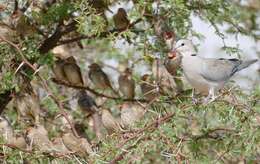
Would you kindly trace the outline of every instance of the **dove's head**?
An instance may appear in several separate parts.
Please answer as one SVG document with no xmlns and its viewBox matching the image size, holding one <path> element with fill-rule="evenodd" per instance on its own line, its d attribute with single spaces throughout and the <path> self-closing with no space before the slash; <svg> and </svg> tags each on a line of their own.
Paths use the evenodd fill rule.
<svg viewBox="0 0 260 164">
<path fill-rule="evenodd" d="M 182 39 L 178 41 L 177 42 L 174 49 L 172 49 L 174 50 L 170 52 L 168 56 L 169 58 L 173 58 L 176 57 L 176 54 L 179 54 L 183 56 L 187 56 L 191 55 L 190 56 L 195 53 L 196 53 L 193 43 L 189 40 L 185 39 Z"/>
</svg>

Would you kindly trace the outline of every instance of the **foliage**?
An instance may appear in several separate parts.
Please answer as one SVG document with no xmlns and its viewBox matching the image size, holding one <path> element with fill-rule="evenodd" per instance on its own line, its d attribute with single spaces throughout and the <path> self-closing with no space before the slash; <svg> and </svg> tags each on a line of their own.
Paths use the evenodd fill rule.
<svg viewBox="0 0 260 164">
<path fill-rule="evenodd" d="M 230 54 L 241 53 L 240 47 L 227 47 L 225 40 L 227 34 L 238 36 L 243 34 L 259 41 L 259 7 L 252 5 L 252 0 L 245 4 L 238 1 L 217 0 L 213 1 L 205 0 L 183 0 L 147 1 L 142 0 L 120 1 L 124 6 L 133 5 L 127 12 L 128 18 L 131 22 L 126 29 L 120 30 L 115 27 L 112 18 L 108 17 L 108 9 L 112 8 L 118 1 L 105 1 L 102 6 L 100 2 L 96 7 L 92 0 L 70 1 L 66 0 L 52 1 L 48 0 L 39 2 L 22 0 L 11 2 L 4 0 L 0 0 L 0 94 L 11 93 L 8 95 L 0 98 L 0 108 L 6 108 L 2 115 L 6 116 L 17 133 L 22 134 L 26 133 L 25 128 L 17 119 L 17 114 L 11 97 L 16 94 L 26 92 L 30 87 L 37 91 L 41 107 L 45 111 L 41 119 L 45 121 L 56 120 L 56 116 L 63 113 L 59 106 L 59 101 L 66 108 L 73 108 L 70 101 L 75 93 L 75 86 L 72 90 L 64 85 L 60 86 L 51 79 L 52 71 L 57 55 L 66 56 L 71 55 L 75 57 L 80 65 L 85 79 L 88 70 L 85 65 L 95 62 L 104 64 L 113 63 L 112 72 L 108 72 L 111 78 L 115 78 L 113 71 L 115 69 L 120 72 L 121 66 L 134 68 L 133 76 L 138 86 L 141 82 L 140 78 L 143 73 L 151 72 L 152 64 L 157 56 L 164 59 L 169 49 L 166 45 L 162 32 L 174 32 L 177 39 L 192 36 L 203 40 L 202 34 L 192 30 L 191 16 L 198 17 L 208 23 L 215 29 L 215 33 L 223 40 L 223 50 Z M 260 135 L 258 131 L 260 106 L 259 102 L 260 96 L 259 86 L 255 86 L 253 93 L 247 95 L 236 89 L 223 96 L 217 101 L 207 105 L 193 105 L 189 95 L 179 95 L 175 97 L 168 95 L 162 95 L 153 103 L 146 108 L 147 112 L 144 118 L 131 129 L 109 135 L 100 143 L 96 143 L 96 138 L 80 110 L 65 110 L 72 115 L 73 122 L 85 125 L 84 133 L 92 142 L 94 153 L 88 156 L 78 156 L 78 154 L 59 157 L 34 151 L 29 153 L 5 146 L 0 150 L 4 157 L 0 159 L 8 163 L 19 163 L 29 161 L 33 163 L 49 163 L 53 161 L 60 163 L 104 163 L 115 160 L 125 163 L 164 163 L 173 161 L 195 163 L 237 163 L 244 160 L 248 162 L 259 162 L 259 147 Z M 101 107 L 112 109 L 114 115 L 118 115 L 117 106 L 123 103 L 124 99 L 109 98 Z M 47 127 L 49 138 L 59 137 L 61 129 Z M 51 50 L 60 45 L 64 45 L 65 54 L 55 53 Z M 137 97 L 144 98 L 139 88 L 137 88 Z M 171 117 L 161 122 L 157 121 L 171 114 Z M 178 76 L 182 73 L 179 69 Z M 5 144 L 4 139 L 0 144 Z M 97 89 L 93 93 L 101 91 Z"/>
</svg>

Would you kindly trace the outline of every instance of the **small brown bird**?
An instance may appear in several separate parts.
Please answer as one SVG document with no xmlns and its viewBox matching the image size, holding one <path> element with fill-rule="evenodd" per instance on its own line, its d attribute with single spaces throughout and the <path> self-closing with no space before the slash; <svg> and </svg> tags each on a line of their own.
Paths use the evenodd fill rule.
<svg viewBox="0 0 260 164">
<path fill-rule="evenodd" d="M 64 144 L 67 148 L 68 149 L 73 152 L 79 153 L 81 155 L 91 154 L 94 151 L 92 151 L 90 143 L 84 138 L 79 138 L 75 137 L 72 133 L 65 133 L 64 135 L 63 133 L 62 140 Z"/>
<path fill-rule="evenodd" d="M 16 147 L 23 150 L 26 150 L 28 145 L 27 144 L 24 137 L 22 136 L 16 136 L 12 138 L 10 138 L 8 143 L 15 146 Z"/>
<path fill-rule="evenodd" d="M 0 115 L 0 134 L 1 138 L 2 138 L 6 141 L 8 142 L 10 138 L 13 138 L 14 136 L 13 130 L 10 123 L 9 122 L 5 117 L 1 117 Z"/>
<path fill-rule="evenodd" d="M 142 119 L 145 113 L 145 112 L 144 108 L 137 103 L 130 102 L 126 102 L 122 104 L 121 109 L 121 119 L 124 126 L 133 126 L 135 122 L 136 122 Z"/>
<path fill-rule="evenodd" d="M 97 63 L 94 63 L 89 66 L 90 71 L 89 69 L 89 77 L 93 84 L 99 89 L 105 90 L 106 89 L 110 89 L 117 95 L 118 95 L 117 91 L 114 90 L 107 75 L 105 74 L 101 68 Z"/>
<path fill-rule="evenodd" d="M 167 56 L 164 61 L 164 65 L 167 70 L 172 76 L 176 76 L 177 72 L 177 71 L 180 67 L 181 63 L 181 55 L 177 55 L 175 58 L 171 59 L 170 60 Z"/>
<path fill-rule="evenodd" d="M 66 77 L 67 81 L 73 85 L 78 86 L 84 86 L 84 83 L 80 68 L 77 64 L 75 59 L 72 55 L 71 57 L 68 57 L 65 61 L 64 65 L 63 66 L 63 70 Z"/>
<path fill-rule="evenodd" d="M 3 138 L 6 143 L 9 144 L 13 145 L 21 149 L 24 149 L 24 151 L 27 147 L 27 145 L 23 136 L 15 136 L 12 128 L 9 122 L 6 118 L 0 116 L 0 134 L 1 138 Z"/>
<path fill-rule="evenodd" d="M 94 99 L 90 96 L 88 95 L 86 91 L 82 90 L 78 93 L 79 98 L 78 99 L 78 105 L 79 105 L 81 110 L 88 115 L 90 115 L 92 117 L 93 121 L 93 127 L 97 138 L 100 140 L 102 139 L 102 135 L 101 131 L 102 127 L 102 123 L 100 114 L 99 113 L 98 114 L 99 110 Z"/>
<path fill-rule="evenodd" d="M 155 100 L 159 95 L 159 90 L 155 84 L 153 82 L 151 78 L 151 75 L 146 74 L 142 76 L 141 79 L 142 80 L 140 86 L 141 86 L 141 90 L 146 100 L 151 101 Z"/>
<path fill-rule="evenodd" d="M 63 70 L 63 68 L 65 61 L 58 57 L 57 58 L 57 59 L 54 64 L 52 68 L 52 70 L 54 74 L 56 79 L 59 80 L 63 81 L 67 81 L 66 75 L 65 74 Z"/>
<path fill-rule="evenodd" d="M 63 154 L 68 154 L 73 153 L 69 150 L 68 149 L 63 142 L 63 139 L 60 137 L 57 138 L 54 138 L 52 141 L 55 151 L 56 152 L 58 153 L 56 154 L 65 155 Z"/>
<path fill-rule="evenodd" d="M 110 109 L 103 109 L 102 112 L 102 122 L 104 126 L 108 132 L 110 134 L 114 132 L 120 131 L 121 130 L 120 121 L 121 120 L 117 120 L 112 114 L 109 110 Z"/>
<path fill-rule="evenodd" d="M 183 91 L 183 84 L 182 80 L 178 77 L 176 76 L 177 74 L 177 70 L 180 69 L 181 65 L 181 61 L 182 59 L 181 55 L 175 55 L 177 56 L 172 59 L 168 58 L 170 57 L 165 58 L 164 65 L 167 70 L 173 77 L 174 81 L 176 85 L 177 92 L 179 92 Z M 172 54 L 169 54 L 169 56 L 172 56 Z M 173 56 L 175 56 L 174 53 Z"/>
<path fill-rule="evenodd" d="M 130 21 L 128 19 L 127 14 L 124 8 L 119 8 L 117 12 L 113 17 L 113 19 L 115 26 L 117 30 L 123 30 L 127 29 L 130 24 Z"/>
<path fill-rule="evenodd" d="M 114 13 L 108 8 L 109 2 L 108 0 L 88 0 L 89 3 L 91 7 L 93 7 L 96 11 L 96 12 L 100 14 L 100 13 L 104 13 L 105 10 L 107 10 L 112 13 Z"/>
<path fill-rule="evenodd" d="M 86 91 L 82 90 L 80 92 L 79 90 L 78 97 L 78 104 L 80 108 L 84 113 L 88 114 L 92 114 L 98 112 L 99 110 L 95 101 L 92 97 L 88 95 Z"/>
<path fill-rule="evenodd" d="M 132 72 L 130 68 L 126 68 L 124 72 L 119 76 L 118 81 L 119 85 L 119 89 L 125 98 L 129 99 L 133 99 L 135 96 L 135 82 L 132 78 Z"/>
<path fill-rule="evenodd" d="M 39 101 L 40 101 L 38 97 L 34 94 L 30 94 L 24 93 L 26 94 L 17 94 L 15 97 L 14 103 L 18 113 L 18 117 L 19 121 L 22 117 L 22 119 L 27 119 L 35 124 L 39 124 L 40 122 L 39 118 L 40 114 L 40 106 Z"/>
<path fill-rule="evenodd" d="M 174 44 L 176 39 L 176 36 L 174 32 L 172 31 L 164 31 L 163 33 L 162 31 L 163 38 L 168 48 L 168 50 L 172 50 L 174 48 Z"/>
<path fill-rule="evenodd" d="M 42 152 L 46 152 L 49 153 L 54 151 L 54 147 L 52 143 L 49 139 L 48 137 L 48 133 L 46 129 L 41 125 L 39 125 L 35 127 L 31 127 L 26 130 L 26 140 L 30 147 L 36 148 L 38 150 Z"/>
</svg>

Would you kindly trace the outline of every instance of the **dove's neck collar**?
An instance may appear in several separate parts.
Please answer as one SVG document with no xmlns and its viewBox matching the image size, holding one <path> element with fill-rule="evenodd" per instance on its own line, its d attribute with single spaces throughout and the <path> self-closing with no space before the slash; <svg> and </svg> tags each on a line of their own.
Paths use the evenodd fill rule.
<svg viewBox="0 0 260 164">
<path fill-rule="evenodd" d="M 191 50 L 187 51 L 182 51 L 181 53 L 183 57 L 193 57 L 197 56 L 197 52 L 194 50 Z"/>
</svg>

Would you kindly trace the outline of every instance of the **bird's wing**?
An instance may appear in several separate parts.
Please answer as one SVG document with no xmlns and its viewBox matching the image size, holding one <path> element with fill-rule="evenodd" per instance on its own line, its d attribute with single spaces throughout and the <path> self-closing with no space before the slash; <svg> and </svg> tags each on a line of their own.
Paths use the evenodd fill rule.
<svg viewBox="0 0 260 164">
<path fill-rule="evenodd" d="M 238 67 L 242 62 L 241 60 L 237 59 L 223 59 L 225 58 L 213 59 L 201 58 L 202 60 L 201 66 L 201 70 L 200 74 L 204 77 L 203 78 L 209 81 L 216 82 L 220 82 L 227 81 L 232 75 L 238 71 Z"/>
</svg>

